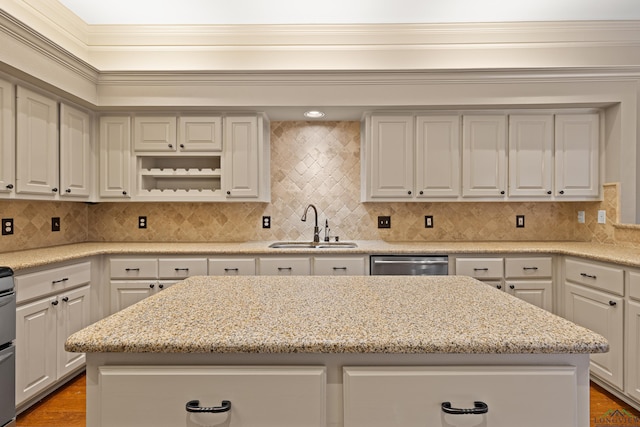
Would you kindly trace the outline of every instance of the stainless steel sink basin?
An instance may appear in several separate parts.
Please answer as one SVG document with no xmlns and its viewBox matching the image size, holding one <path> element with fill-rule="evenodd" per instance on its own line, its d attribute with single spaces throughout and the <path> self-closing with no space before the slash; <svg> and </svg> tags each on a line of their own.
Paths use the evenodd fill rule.
<svg viewBox="0 0 640 427">
<path fill-rule="evenodd" d="M 303 248 L 316 248 L 320 249 L 325 248 L 356 248 L 357 244 L 353 242 L 321 242 L 317 243 L 311 242 L 276 242 L 269 245 L 270 248 L 284 249 L 286 248 L 290 249 Z"/>
</svg>

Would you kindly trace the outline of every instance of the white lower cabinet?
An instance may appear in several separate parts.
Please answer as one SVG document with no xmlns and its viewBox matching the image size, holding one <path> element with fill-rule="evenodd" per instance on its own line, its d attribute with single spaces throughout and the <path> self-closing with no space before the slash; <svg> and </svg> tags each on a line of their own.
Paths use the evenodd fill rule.
<svg viewBox="0 0 640 427">
<path fill-rule="evenodd" d="M 627 371 L 625 388 L 627 393 L 634 399 L 640 402 L 640 302 L 631 301 L 628 303 L 627 318 L 627 338 L 628 342 L 627 349 Z"/>
<path fill-rule="evenodd" d="M 311 275 L 311 262 L 310 258 L 306 256 L 298 257 L 287 257 L 279 256 L 271 258 L 263 257 L 259 258 L 259 275 Z"/>
<path fill-rule="evenodd" d="M 17 308 L 16 337 L 16 404 L 19 405 L 56 382 L 67 374 L 84 365 L 86 356 L 82 353 L 72 353 L 64 351 L 64 342 L 72 334 L 90 324 L 90 289 L 88 285 L 69 290 L 29 303 L 21 305 Z"/>
<path fill-rule="evenodd" d="M 578 427 L 577 380 L 577 370 L 570 366 L 547 366 L 543 367 L 511 366 L 479 367 L 475 366 L 437 367 L 344 367 L 344 427 L 425 427 L 465 427 L 476 426 L 499 427 Z M 486 404 L 487 413 L 474 414 L 450 414 L 451 410 L 443 407 L 447 401 L 452 409 L 474 409 L 481 413 Z"/>
<path fill-rule="evenodd" d="M 252 275 L 256 275 L 256 260 L 252 257 L 219 257 L 215 258 L 209 259 L 209 275 L 216 276 L 239 275 L 239 276 Z"/>
<path fill-rule="evenodd" d="M 324 257 L 315 257 L 313 263 L 313 275 L 347 275 L 351 276 L 356 275 L 365 275 L 366 265 L 367 258 L 362 256 L 354 256 L 350 257 L 346 256 L 328 256 Z"/>
<path fill-rule="evenodd" d="M 548 311 L 552 311 L 552 280 L 526 280 L 518 281 L 508 280 L 505 290 L 510 294 L 529 303 Z"/>
<path fill-rule="evenodd" d="M 587 328 L 603 336 L 608 340 L 610 348 L 608 353 L 591 354 L 590 372 L 620 390 L 623 389 L 623 348 L 624 299 L 619 296 L 581 285 L 572 283 L 565 283 L 565 318 Z"/>
<path fill-rule="evenodd" d="M 100 398 L 100 427 L 172 427 L 219 426 L 232 427 L 255 426 L 300 427 L 326 427 L 326 368 L 311 366 L 254 367 L 250 366 L 165 366 L 147 367 L 125 366 L 104 366 L 99 368 Z"/>
</svg>

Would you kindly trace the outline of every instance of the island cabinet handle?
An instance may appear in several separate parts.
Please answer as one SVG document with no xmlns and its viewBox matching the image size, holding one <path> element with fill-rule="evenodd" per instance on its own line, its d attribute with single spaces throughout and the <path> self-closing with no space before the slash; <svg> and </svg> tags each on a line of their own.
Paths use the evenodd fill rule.
<svg viewBox="0 0 640 427">
<path fill-rule="evenodd" d="M 221 406 L 217 407 L 199 407 L 199 400 L 192 400 L 186 403 L 186 411 L 193 413 L 221 413 L 230 411 L 231 407 L 231 402 L 227 400 L 222 400 Z"/>
<path fill-rule="evenodd" d="M 596 275 L 592 275 L 585 273 L 580 273 L 581 276 L 584 277 L 592 279 L 596 279 L 597 278 Z"/>
<path fill-rule="evenodd" d="M 488 412 L 488 406 L 486 403 L 479 401 L 474 401 L 474 408 L 470 408 L 466 409 L 462 408 L 452 408 L 450 402 L 442 402 L 441 407 L 442 411 L 448 414 L 457 415 L 465 415 L 484 414 Z"/>
</svg>

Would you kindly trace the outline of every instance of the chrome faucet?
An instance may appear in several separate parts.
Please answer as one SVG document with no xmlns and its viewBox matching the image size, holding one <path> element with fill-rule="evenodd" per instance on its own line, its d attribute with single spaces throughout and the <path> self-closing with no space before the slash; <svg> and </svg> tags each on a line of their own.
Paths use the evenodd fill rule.
<svg viewBox="0 0 640 427">
<path fill-rule="evenodd" d="M 305 222 L 307 217 L 307 213 L 309 209 L 309 208 L 313 208 L 314 214 L 315 214 L 314 235 L 313 239 L 314 243 L 319 243 L 320 239 L 319 234 L 320 230 L 318 226 L 318 215 L 316 207 L 312 204 L 309 204 L 306 208 L 301 218 L 301 221 Z"/>
</svg>

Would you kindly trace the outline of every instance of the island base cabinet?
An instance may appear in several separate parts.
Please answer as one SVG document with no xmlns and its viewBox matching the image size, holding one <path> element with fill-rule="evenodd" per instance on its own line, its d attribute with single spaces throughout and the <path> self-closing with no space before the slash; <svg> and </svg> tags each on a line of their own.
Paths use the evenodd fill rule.
<svg viewBox="0 0 640 427">
<path fill-rule="evenodd" d="M 300 427 L 326 427 L 326 371 L 324 367 L 251 367 L 165 366 L 147 367 L 125 366 L 101 366 L 99 371 L 100 414 L 98 426 L 103 427 L 186 427 L 218 425 L 228 427 L 259 426 Z M 187 411 L 187 402 L 198 401 L 197 407 L 222 411 L 216 413 Z M 89 422 L 87 427 L 97 427 Z"/>
<path fill-rule="evenodd" d="M 577 427 L 579 418 L 577 398 L 578 377 L 576 368 L 571 366 L 553 366 L 539 367 L 517 366 L 479 367 L 471 366 L 457 367 L 344 367 L 344 427 L 425 427 L 467 427 L 474 426 L 497 427 Z M 449 402 L 452 409 L 467 409 L 487 407 L 487 412 L 482 414 L 447 414 L 442 406 L 444 402 Z"/>
</svg>

